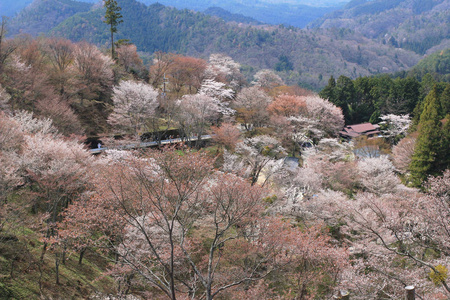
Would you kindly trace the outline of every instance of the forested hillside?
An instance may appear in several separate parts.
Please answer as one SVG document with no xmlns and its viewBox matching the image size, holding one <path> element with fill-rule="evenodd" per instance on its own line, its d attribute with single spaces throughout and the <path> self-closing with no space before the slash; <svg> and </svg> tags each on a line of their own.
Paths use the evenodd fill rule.
<svg viewBox="0 0 450 300">
<path fill-rule="evenodd" d="M 0 299 L 130 298 L 135 299 L 331 299 L 349 295 L 354 299 L 401 299 L 405 297 L 405 284 L 414 285 L 418 296 L 424 299 L 447 299 L 450 294 L 447 275 L 450 260 L 449 219 L 450 156 L 450 84 L 436 81 L 428 73 L 419 81 L 412 77 L 392 79 L 388 76 L 332 79 L 319 96 L 296 85 L 287 86 L 273 70 L 260 70 L 247 81 L 242 73 L 243 66 L 225 54 L 211 54 L 207 60 L 173 53 L 156 53 L 150 67 L 143 66 L 135 45 L 124 42 L 118 44 L 115 57 L 84 41 L 75 43 L 64 38 L 26 37 L 0 41 L 0 82 Z M 374 109 L 379 112 L 380 137 L 360 136 L 348 141 L 338 137 L 345 121 L 368 114 L 360 107 Z M 277 69 L 291 69 L 289 57 L 279 57 Z M 156 150 L 148 149 L 144 141 L 151 141 Z M 170 147 L 163 146 L 161 140 L 167 140 Z"/>
<path fill-rule="evenodd" d="M 202 12 L 208 15 L 216 16 L 222 19 L 227 22 L 233 22 L 250 24 L 257 25 L 262 24 L 262 23 L 250 17 L 245 16 L 241 14 L 234 14 L 222 8 L 218 7 L 210 7 L 205 10 Z"/>
<path fill-rule="evenodd" d="M 410 0 L 377 0 L 373 1 L 363 0 L 354 0 L 347 4 L 345 8 L 334 12 L 312 23 L 311 27 L 330 28 L 347 28 L 363 34 L 365 36 L 383 43 L 413 51 L 419 54 L 431 53 L 438 50 L 442 50 L 450 46 L 450 29 L 448 25 L 450 13 L 450 0 L 428 0 L 424 1 Z"/>
<path fill-rule="evenodd" d="M 427 74 L 431 74 L 436 80 L 441 81 L 450 82 L 450 48 L 445 50 L 439 51 L 433 54 L 428 56 L 422 60 L 415 66 L 407 72 L 401 72 L 402 75 L 406 73 L 407 74 L 419 78 L 423 78 Z"/>
<path fill-rule="evenodd" d="M 225 0 L 221 1 L 213 0 L 191 1 L 163 0 L 158 1 L 150 0 L 142 0 L 141 2 L 147 5 L 158 3 L 182 9 L 190 9 L 203 12 L 212 7 L 219 7 L 231 13 L 243 15 L 245 17 L 251 17 L 256 19 L 260 22 L 274 24 L 282 24 L 303 27 L 310 22 L 334 10 L 343 6 L 346 1 L 276 1 L 278 2 L 257 0 L 249 1 Z M 33 0 L 2 0 L 0 4 L 0 10 L 3 16 L 13 16 L 21 11 L 25 7 L 33 2 Z M 95 3 L 99 1 L 93 0 L 79 0 L 80 2 Z"/>
<path fill-rule="evenodd" d="M 309 23 L 324 15 L 337 9 L 343 6 L 346 1 L 266 1 L 262 0 L 240 1 L 232 0 L 214 1 L 204 1 L 164 0 L 159 1 L 151 0 L 143 0 L 142 2 L 148 5 L 158 3 L 182 9 L 193 9 L 197 11 L 204 11 L 213 6 L 219 7 L 232 13 L 241 14 L 267 24 L 272 24 L 276 25 L 281 24 L 303 28 Z"/>
<path fill-rule="evenodd" d="M 90 10 L 93 4 L 84 3 L 68 0 L 37 0 L 20 12 L 16 17 L 11 19 L 8 24 L 8 35 L 12 36 L 21 33 L 26 33 L 35 36 L 46 32 L 68 18 L 80 12 L 86 12 Z"/>
<path fill-rule="evenodd" d="M 387 45 L 379 44 L 349 30 L 339 30 L 331 29 L 310 31 L 280 26 L 255 26 L 228 24 L 220 19 L 191 11 L 174 9 L 157 4 L 147 7 L 141 3 L 131 0 L 121 0 L 123 23 L 118 26 L 117 39 L 129 39 L 137 46 L 139 51 L 151 53 L 157 51 L 181 53 L 206 59 L 211 53 L 219 52 L 228 54 L 245 66 L 247 71 L 246 76 L 250 76 L 260 69 L 269 68 L 278 70 L 285 81 L 290 84 L 299 84 L 316 90 L 324 86 L 328 77 L 343 75 L 354 78 L 378 73 L 393 72 L 409 68 L 417 63 L 419 55 Z M 62 36 L 75 41 L 84 40 L 109 47 L 109 35 L 107 26 L 102 22 L 103 8 L 97 8 L 87 12 L 77 14 L 65 20 L 49 32 L 50 35 Z"/>
</svg>

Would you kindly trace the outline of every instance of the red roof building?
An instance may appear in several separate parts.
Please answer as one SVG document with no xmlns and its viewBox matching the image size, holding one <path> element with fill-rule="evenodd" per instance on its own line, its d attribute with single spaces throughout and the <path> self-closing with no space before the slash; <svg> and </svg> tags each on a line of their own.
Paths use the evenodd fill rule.
<svg viewBox="0 0 450 300">
<path fill-rule="evenodd" d="M 340 136 L 346 139 L 351 139 L 360 136 L 364 135 L 370 137 L 378 136 L 380 134 L 379 127 L 378 125 L 374 125 L 370 123 L 364 123 L 362 124 L 358 124 L 345 126 L 343 130 L 339 132 Z"/>
</svg>

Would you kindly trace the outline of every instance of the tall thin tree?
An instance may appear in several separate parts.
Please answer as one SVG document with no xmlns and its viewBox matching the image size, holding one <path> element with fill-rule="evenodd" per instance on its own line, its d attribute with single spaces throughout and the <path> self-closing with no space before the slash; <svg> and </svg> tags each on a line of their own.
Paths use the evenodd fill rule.
<svg viewBox="0 0 450 300">
<path fill-rule="evenodd" d="M 117 31 L 117 25 L 123 22 L 121 12 L 120 14 L 121 9 L 116 0 L 104 0 L 104 7 L 106 8 L 104 24 L 105 23 L 110 25 L 111 41 L 111 48 L 112 58 L 115 59 L 114 39 L 114 35 Z"/>
<path fill-rule="evenodd" d="M 6 30 L 8 18 L 4 16 L 1 16 L 0 19 L 0 70 L 0 74 L 2 73 L 3 67 L 7 58 L 14 52 L 17 47 L 16 43 L 11 42 L 7 43 L 6 39 L 5 41 Z"/>
</svg>

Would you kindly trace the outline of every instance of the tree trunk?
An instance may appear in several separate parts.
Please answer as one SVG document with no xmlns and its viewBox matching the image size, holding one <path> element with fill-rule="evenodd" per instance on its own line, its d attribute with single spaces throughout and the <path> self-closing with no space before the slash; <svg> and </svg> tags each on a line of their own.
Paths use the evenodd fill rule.
<svg viewBox="0 0 450 300">
<path fill-rule="evenodd" d="M 113 38 L 113 27 L 111 23 L 111 29 L 110 27 L 111 35 L 111 47 L 112 59 L 115 60 L 115 52 Z"/>
<path fill-rule="evenodd" d="M 46 254 L 47 246 L 47 242 L 44 242 L 43 249 L 41 253 L 40 259 L 40 263 L 43 263 L 45 252 Z"/>
<path fill-rule="evenodd" d="M 58 285 L 60 284 L 59 277 L 59 255 L 57 252 L 55 255 L 55 263 L 56 279 L 56 284 Z"/>
<path fill-rule="evenodd" d="M 406 293 L 406 300 L 415 300 L 415 287 L 413 286 L 407 286 L 405 287 Z"/>
<path fill-rule="evenodd" d="M 87 250 L 87 248 L 83 248 L 80 252 L 80 254 L 78 264 L 81 265 L 82 263 L 83 258 L 85 253 Z"/>
<path fill-rule="evenodd" d="M 64 246 L 62 254 L 62 262 L 64 266 L 66 263 L 66 246 Z"/>
</svg>

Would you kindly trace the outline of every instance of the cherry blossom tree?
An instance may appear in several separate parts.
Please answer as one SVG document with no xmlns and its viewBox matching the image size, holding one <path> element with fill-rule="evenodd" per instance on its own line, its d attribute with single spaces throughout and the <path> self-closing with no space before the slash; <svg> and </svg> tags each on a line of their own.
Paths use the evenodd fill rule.
<svg viewBox="0 0 450 300">
<path fill-rule="evenodd" d="M 67 136 L 72 134 L 81 135 L 83 134 L 83 130 L 80 122 L 72 109 L 67 102 L 57 95 L 53 95 L 39 100 L 36 104 L 36 108 L 40 113 L 40 115 L 51 119 L 54 126 L 58 128 L 58 131 Z"/>
<path fill-rule="evenodd" d="M 71 41 L 59 38 L 53 38 L 48 40 L 47 45 L 45 51 L 53 67 L 49 75 L 49 80 L 51 84 L 55 87 L 55 92 L 61 96 L 68 97 L 73 91 L 70 90 L 71 85 L 67 84 L 72 80 L 73 76 L 72 69 L 72 65 L 74 58 L 73 51 L 74 53 L 74 45 Z"/>
<path fill-rule="evenodd" d="M 263 215 L 263 204 L 262 199 L 266 192 L 258 186 L 252 186 L 245 180 L 234 175 L 213 171 L 211 159 L 200 153 L 185 153 L 181 155 L 173 151 L 152 153 L 150 157 L 122 159 L 105 167 L 98 181 L 98 191 L 87 201 L 79 201 L 70 206 L 60 230 L 66 236 L 83 241 L 88 232 L 97 249 L 111 249 L 118 259 L 113 271 L 119 276 L 135 276 L 132 284 L 143 284 L 154 288 L 148 296 L 155 298 L 163 296 L 172 299 L 181 297 L 213 299 L 245 285 L 245 289 L 253 288 L 253 283 L 273 274 L 289 274 L 289 280 L 280 275 L 280 281 L 290 285 L 295 282 L 296 294 L 312 295 L 313 286 L 320 286 L 321 279 L 328 274 L 334 274 L 336 279 L 342 265 L 341 256 L 346 254 L 329 244 L 327 238 L 320 233 L 319 227 L 302 230 L 279 218 Z M 301 273 L 295 271 L 297 266 L 301 267 Z M 319 265 L 324 267 L 319 271 Z"/>
<path fill-rule="evenodd" d="M 404 174 L 408 172 L 414 153 L 415 145 L 416 138 L 412 136 L 407 136 L 399 141 L 397 145 L 392 148 L 392 156 L 393 162 L 395 166 L 398 171 Z"/>
<path fill-rule="evenodd" d="M 143 68 L 143 62 L 141 58 L 139 56 L 137 52 L 137 48 L 136 46 L 132 44 L 127 44 L 129 45 L 120 45 L 116 50 L 117 57 L 118 61 L 119 64 L 123 66 L 126 72 L 130 72 L 132 71 L 136 73 L 139 73 Z"/>
<path fill-rule="evenodd" d="M 53 125 L 53 121 L 48 118 L 39 118 L 35 117 L 33 113 L 21 110 L 23 111 L 15 111 L 11 118 L 18 123 L 18 127 L 22 132 L 30 134 L 39 134 L 53 136 L 55 137 L 58 136 L 58 131 Z"/>
<path fill-rule="evenodd" d="M 45 39 L 41 39 L 37 40 L 29 37 L 24 37 L 20 42 L 19 46 L 16 50 L 16 52 L 20 56 L 23 61 L 25 65 L 32 66 L 36 71 L 41 70 L 45 67 L 45 55 L 43 49 L 45 49 Z"/>
<path fill-rule="evenodd" d="M 235 111 L 229 107 L 229 102 L 233 99 L 234 95 L 234 90 L 227 88 L 225 84 L 221 82 L 216 81 L 213 79 L 208 79 L 208 78 L 203 81 L 198 94 L 208 96 L 212 98 L 217 100 L 219 105 L 221 108 L 221 113 L 226 116 L 234 115 Z"/>
<path fill-rule="evenodd" d="M 145 121 L 152 118 L 158 105 L 158 92 L 154 90 L 151 86 L 140 82 L 130 81 L 121 81 L 119 85 L 114 87 L 113 92 L 114 111 L 109 117 L 108 122 L 126 131 L 130 131 L 136 134 L 140 130 L 144 129 Z"/>
<path fill-rule="evenodd" d="M 337 137 L 338 133 L 344 126 L 344 117 L 341 109 L 330 102 L 321 98 L 318 96 L 306 96 L 305 99 L 307 111 L 307 117 L 313 120 L 318 120 L 318 125 L 319 129 L 323 131 L 327 135 L 333 137 Z"/>
<path fill-rule="evenodd" d="M 0 162 L 1 168 L 0 175 L 0 206 L 5 203 L 8 195 L 13 189 L 23 183 L 22 179 L 19 175 L 19 165 L 16 163 L 18 159 L 17 154 L 21 149 L 24 141 L 24 133 L 18 128 L 19 124 L 15 121 L 5 115 L 4 113 L 0 112 Z"/>
<path fill-rule="evenodd" d="M 251 83 L 254 85 L 262 88 L 268 91 L 276 87 L 284 85 L 284 83 L 280 77 L 273 71 L 268 69 L 264 69 L 259 71 L 254 75 L 254 81 Z"/>
<path fill-rule="evenodd" d="M 312 145 L 316 144 L 321 138 L 335 137 L 342 128 L 344 124 L 343 115 L 341 109 L 326 101 L 317 96 L 309 96 L 303 97 L 285 94 L 276 97 L 274 101 L 268 106 L 269 113 L 273 115 L 272 119 L 272 123 L 276 123 L 278 128 L 280 126 L 279 134 L 283 136 L 286 144 L 292 144 L 292 153 L 296 153 L 297 145 L 301 143 L 308 143 Z"/>
<path fill-rule="evenodd" d="M 119 266 L 126 266 L 138 274 L 147 282 L 159 289 L 171 299 L 175 299 L 177 293 L 197 294 L 198 275 L 202 276 L 202 283 L 207 282 L 211 288 L 212 275 L 204 277 L 201 267 L 192 257 L 198 251 L 195 239 L 191 239 L 188 235 L 197 220 L 204 215 L 209 206 L 214 211 L 214 198 L 208 203 L 206 187 L 211 188 L 207 180 L 213 170 L 208 158 L 199 154 L 180 156 L 174 152 L 166 152 L 160 154 L 154 153 L 151 159 L 116 162 L 111 170 L 105 170 L 108 177 L 102 179 L 99 194 L 91 199 L 91 203 L 108 203 L 108 205 L 98 205 L 97 211 L 86 212 L 81 205 L 74 205 L 69 211 L 69 216 L 75 219 L 72 225 L 78 224 L 78 212 L 84 212 L 91 215 L 101 213 L 102 209 L 108 211 L 112 217 L 107 218 L 120 227 L 108 234 L 107 246 L 114 248 L 120 258 L 116 273 L 124 270 Z M 111 228 L 95 224 L 95 221 L 106 221 L 80 216 L 84 219 L 83 226 L 87 226 L 86 222 L 91 222 L 94 230 Z M 219 239 L 223 236 L 226 240 L 228 235 L 222 233 L 216 237 L 220 243 L 227 242 Z M 214 243 L 211 251 L 219 251 L 218 243 Z M 217 216 L 217 226 L 222 224 L 221 218 Z M 253 203 L 257 203 L 259 198 L 255 193 Z M 233 212 L 230 205 L 229 215 Z M 121 238 L 115 233 L 122 233 Z M 217 206 L 217 210 L 225 206 Z M 238 210 L 245 215 L 244 210 Z"/>
<path fill-rule="evenodd" d="M 176 117 L 186 138 L 196 135 L 200 141 L 200 138 L 205 132 L 207 124 L 210 124 L 216 121 L 220 116 L 222 109 L 218 100 L 206 95 L 198 94 L 193 95 L 185 95 L 182 99 L 177 102 L 177 115 Z"/>
<path fill-rule="evenodd" d="M 33 211 L 43 210 L 51 214 L 50 218 L 52 222 L 56 222 L 58 215 L 62 209 L 72 202 L 83 192 L 87 185 L 88 179 L 87 167 L 91 159 L 89 153 L 76 141 L 66 141 L 49 136 L 38 134 L 31 136 L 26 136 L 23 154 L 21 157 L 20 165 L 23 175 L 30 184 L 34 184 L 38 187 L 38 191 L 33 198 Z"/>
<path fill-rule="evenodd" d="M 169 83 L 172 89 L 178 94 L 179 94 L 183 87 L 187 85 L 189 93 L 198 92 L 204 79 L 205 75 L 205 71 L 207 63 L 204 60 L 192 57 L 187 57 L 178 55 L 174 57 L 173 62 L 170 66 L 168 70 L 167 74 L 169 78 Z"/>
<path fill-rule="evenodd" d="M 20 130 L 19 123 L 7 116 L 2 112 L 0 112 L 0 151 L 4 152 L 8 151 L 9 152 L 14 152 L 21 149 L 22 144 L 24 139 L 23 132 Z"/>
<path fill-rule="evenodd" d="M 171 53 L 164 53 L 160 51 L 155 53 L 154 54 L 153 64 L 150 66 L 149 73 L 149 78 L 150 76 L 149 82 L 154 88 L 158 88 L 159 86 L 163 84 L 164 76 L 165 74 L 173 63 L 175 55 Z"/>
<path fill-rule="evenodd" d="M 268 106 L 268 110 L 270 114 L 286 117 L 297 116 L 303 112 L 306 112 L 306 103 L 303 98 L 296 96 L 284 94 L 275 98 L 275 100 Z"/>
<path fill-rule="evenodd" d="M 399 115 L 389 114 L 387 115 L 383 115 L 379 118 L 383 120 L 383 121 L 379 123 L 381 127 L 382 135 L 389 140 L 391 144 L 394 144 L 400 139 L 406 135 L 411 123 L 411 119 L 409 115 Z"/>
<path fill-rule="evenodd" d="M 250 179 L 252 185 L 255 185 L 260 177 L 264 168 L 274 161 L 285 155 L 285 151 L 278 140 L 272 137 L 265 135 L 245 139 L 243 142 L 237 144 L 235 151 L 238 156 L 226 156 L 225 159 L 230 161 L 226 161 L 225 166 L 235 168 L 236 164 L 240 164 L 245 169 L 234 169 L 235 172 L 243 171 Z M 230 169 L 225 171 L 231 171 Z M 267 181 L 267 176 L 265 181 Z"/>
<path fill-rule="evenodd" d="M 49 120 L 34 120 L 31 113 L 19 112 L 14 117 L 6 119 L 0 117 L 0 163 L 2 167 L 0 174 L 0 193 L 2 212 L 5 208 L 5 214 L 1 214 L 0 224 L 5 220 L 9 224 L 25 217 L 31 211 L 41 221 L 32 227 L 43 234 L 42 238 L 43 244 L 41 256 L 38 265 L 43 263 L 45 254 L 49 249 L 54 249 L 52 239 L 57 235 L 55 231 L 55 222 L 61 219 L 61 211 L 71 203 L 79 199 L 89 188 L 89 168 L 93 157 L 75 140 L 65 140 L 62 135 L 56 133 Z M 58 268 L 64 254 L 64 247 L 58 249 L 55 264 L 58 283 Z M 8 196 L 13 190 L 21 195 L 20 200 L 15 200 L 8 203 Z M 3 143 L 3 138 L 8 138 L 7 143 Z"/>
<path fill-rule="evenodd" d="M 95 46 L 86 42 L 81 42 L 76 44 L 73 54 L 74 56 L 74 65 L 79 73 L 81 86 L 80 86 L 79 91 L 83 99 L 94 99 L 98 97 L 98 93 L 104 93 L 108 91 L 112 88 L 113 78 L 113 73 L 112 68 L 113 62 L 111 58 L 101 53 L 101 51 Z"/>
<path fill-rule="evenodd" d="M 429 251 L 436 251 L 439 247 L 428 239 L 425 233 L 430 227 L 432 220 L 423 218 L 425 210 L 433 211 L 427 202 L 428 207 L 417 210 L 423 202 L 418 202 L 414 194 L 409 193 L 405 195 L 400 194 L 396 195 L 388 194 L 382 197 L 378 197 L 372 194 L 359 194 L 348 219 L 349 228 L 353 233 L 346 231 L 355 241 L 353 250 L 356 255 L 362 258 L 357 265 L 361 273 L 368 268 L 372 271 L 368 274 L 369 280 L 363 288 L 365 293 L 371 291 L 376 294 L 384 294 L 393 298 L 399 298 L 403 291 L 403 287 L 411 284 L 416 286 L 417 294 L 434 295 L 441 294 L 441 297 L 430 297 L 436 299 L 442 298 L 448 291 L 446 285 L 445 276 L 441 276 L 444 271 L 439 265 L 445 266 L 448 262 L 447 257 L 439 255 L 432 257 L 423 254 Z M 402 264 L 395 264 L 401 258 L 405 259 Z M 435 253 L 443 253 L 439 251 Z"/>
<path fill-rule="evenodd" d="M 268 96 L 265 92 L 260 89 L 256 87 L 250 87 L 248 88 L 244 88 L 238 93 L 236 98 L 232 105 L 237 111 L 237 116 L 238 120 L 244 125 L 248 132 L 253 126 L 257 127 L 261 127 L 262 125 L 267 123 L 269 116 L 267 112 L 267 106 L 272 102 L 272 98 Z"/>
<path fill-rule="evenodd" d="M 211 126 L 211 130 L 213 134 L 213 140 L 217 143 L 224 146 L 226 149 L 230 150 L 234 150 L 236 145 L 238 142 L 241 136 L 241 134 L 239 130 L 236 126 L 236 125 L 229 123 L 222 123 L 220 127 Z"/>
<path fill-rule="evenodd" d="M 11 97 L 1 85 L 0 86 L 0 110 L 4 111 L 8 111 L 10 106 L 9 105 L 9 99 L 10 101 Z"/>
<path fill-rule="evenodd" d="M 206 77 L 220 82 L 227 83 L 233 90 L 237 90 L 243 85 L 244 81 L 242 74 L 240 72 L 240 64 L 236 62 L 230 57 L 226 55 L 222 54 L 211 54 L 209 59 L 209 63 L 207 68 L 205 72 Z"/>
<path fill-rule="evenodd" d="M 364 188 L 368 190 L 369 192 L 377 194 L 390 193 L 394 192 L 397 185 L 400 183 L 398 178 L 394 173 L 395 168 L 391 162 L 385 154 L 381 156 L 376 158 L 366 158 L 358 161 L 357 167 L 359 172 L 361 182 Z"/>
</svg>

